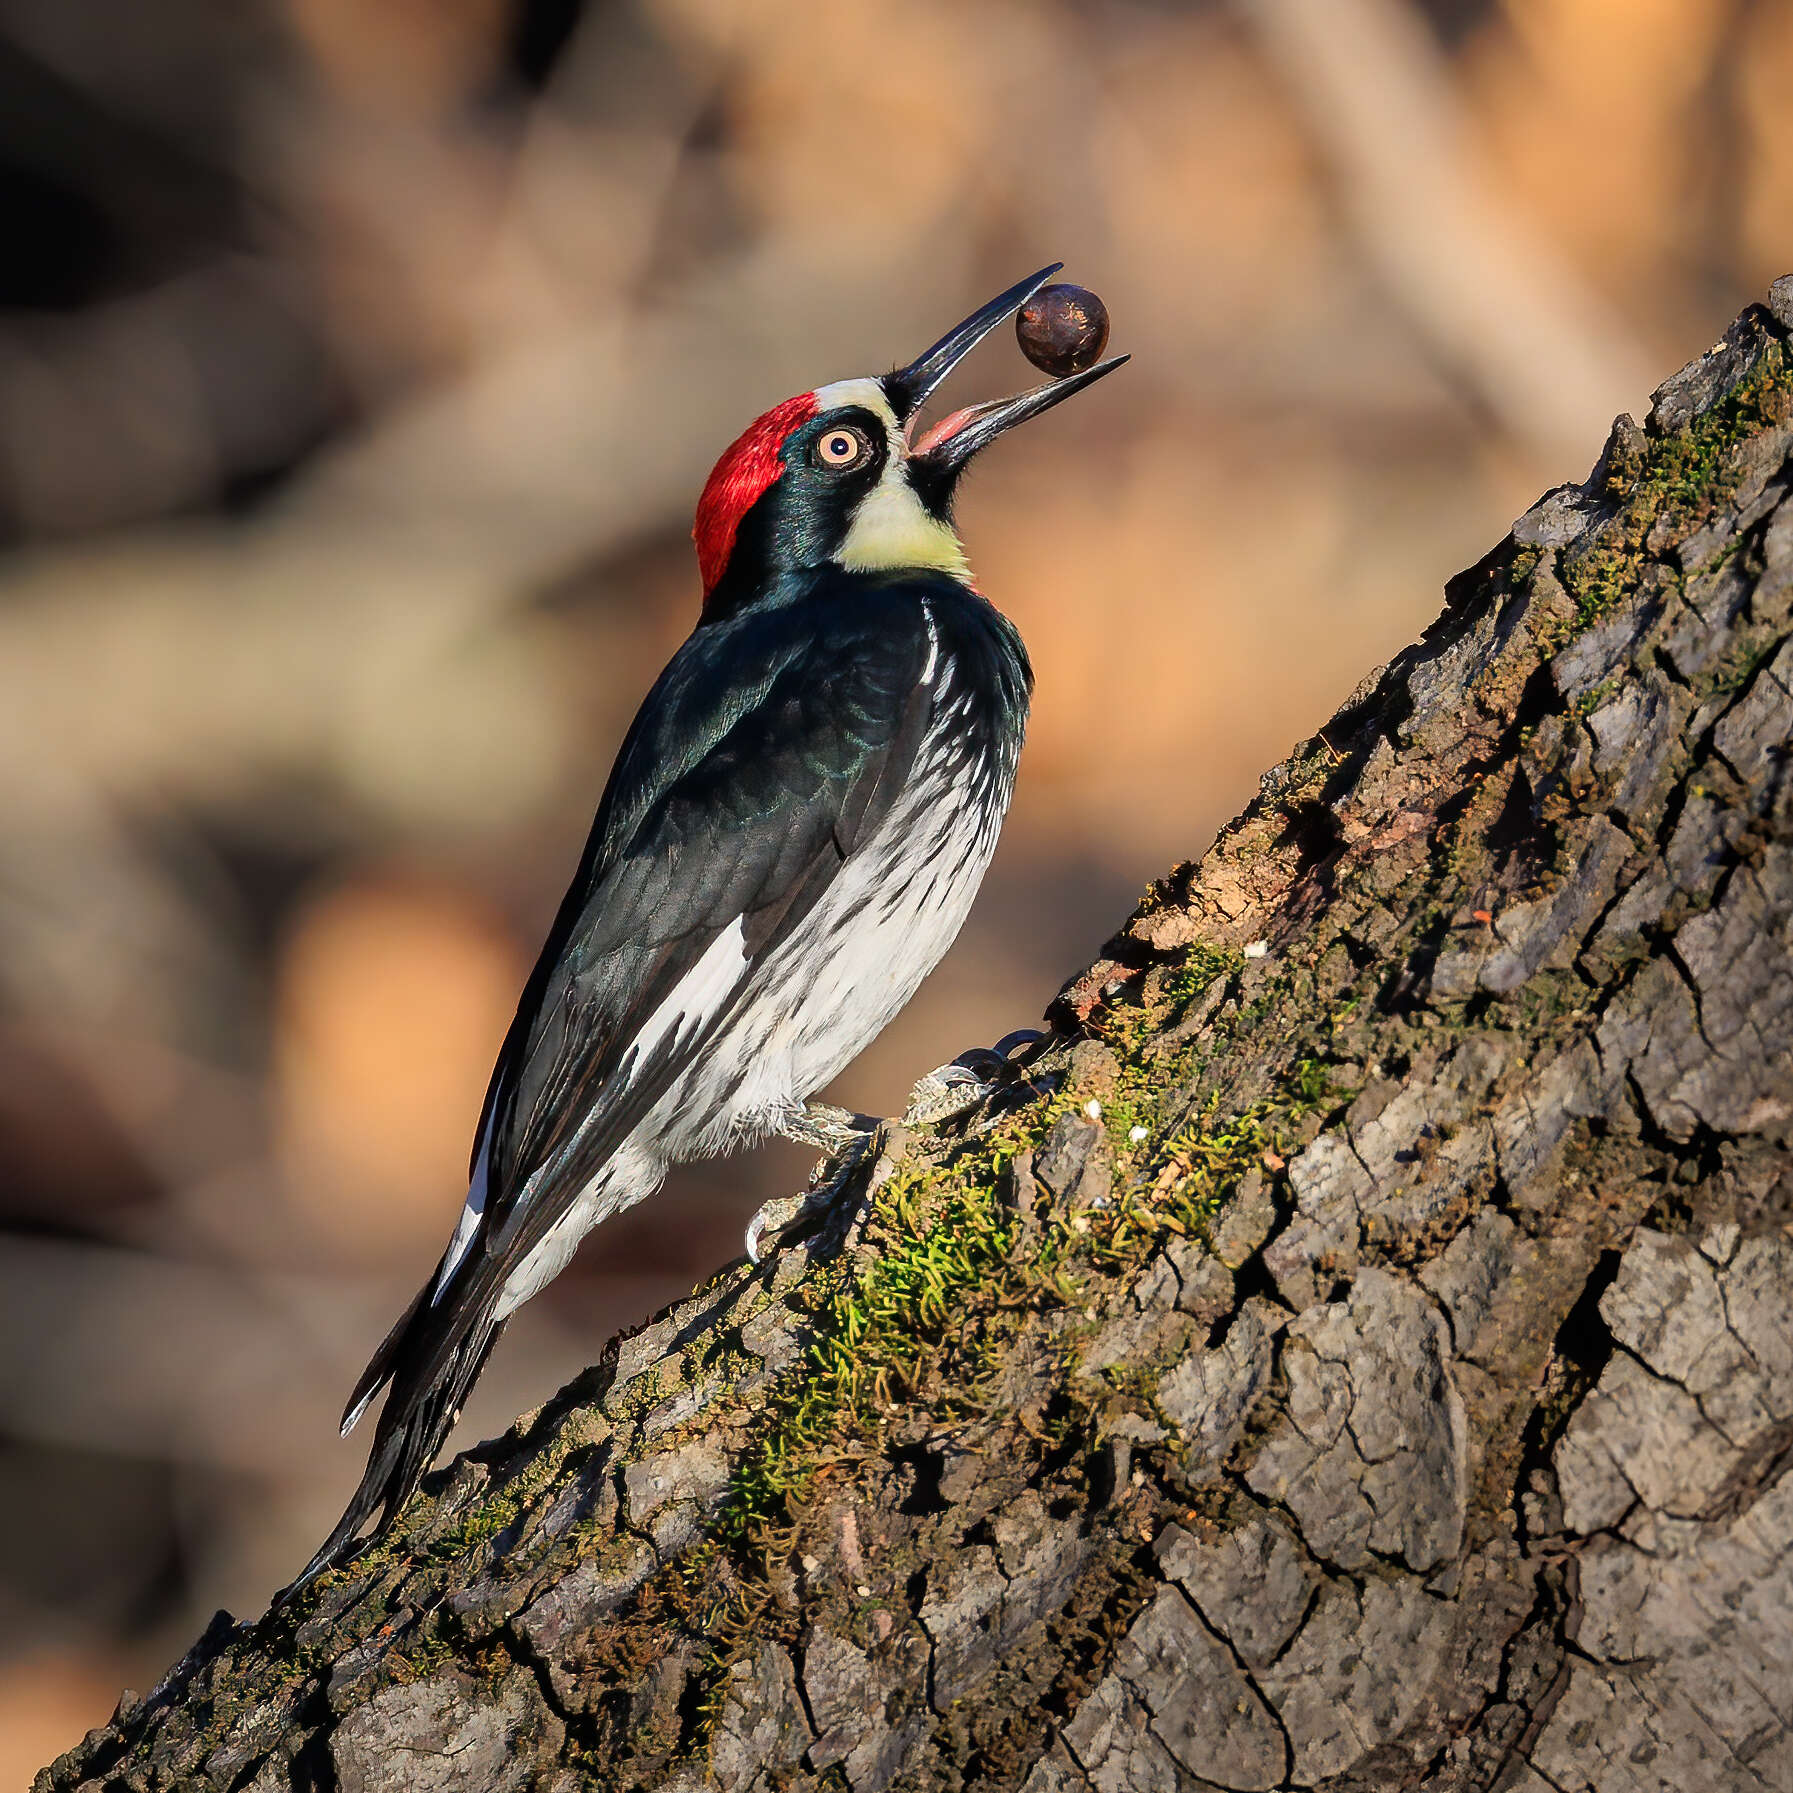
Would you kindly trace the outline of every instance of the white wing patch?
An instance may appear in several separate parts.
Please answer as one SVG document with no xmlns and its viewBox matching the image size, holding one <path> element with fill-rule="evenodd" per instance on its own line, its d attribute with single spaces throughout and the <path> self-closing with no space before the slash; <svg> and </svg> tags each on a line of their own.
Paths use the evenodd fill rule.
<svg viewBox="0 0 1793 1793">
<path fill-rule="evenodd" d="M 498 1104 L 495 1100 L 482 1137 L 468 1194 L 430 1297 L 430 1304 L 434 1306 L 471 1248 L 483 1218 L 488 1196 L 490 1150 L 492 1129 L 496 1119 Z"/>
<path fill-rule="evenodd" d="M 964 746 L 971 707 L 950 650 L 943 645 L 930 672 L 935 718 L 905 788 L 883 823 L 853 851 L 799 927 L 757 968 L 755 990 L 709 1054 L 693 1066 L 656 1113 L 657 1147 L 674 1161 L 724 1150 L 778 1127 L 807 1097 L 838 1075 L 901 1010 L 959 933 L 990 860 L 1012 788 L 1015 753 L 1005 748 L 987 770 L 967 769 Z"/>
<path fill-rule="evenodd" d="M 641 1028 L 634 1041 L 636 1063 L 642 1063 L 667 1040 L 682 1041 L 699 1031 L 735 992 L 747 967 L 743 917 L 738 917 L 713 942 Z"/>
<path fill-rule="evenodd" d="M 636 1034 L 630 1062 L 639 1065 L 670 1040 L 675 1045 L 694 1036 L 731 999 L 746 970 L 744 917 L 738 917 L 711 944 Z M 488 1122 L 466 1200 L 431 1294 L 431 1306 L 437 1304 L 479 1234 L 488 1199 L 491 1134 L 497 1111 L 497 1103 Z"/>
</svg>

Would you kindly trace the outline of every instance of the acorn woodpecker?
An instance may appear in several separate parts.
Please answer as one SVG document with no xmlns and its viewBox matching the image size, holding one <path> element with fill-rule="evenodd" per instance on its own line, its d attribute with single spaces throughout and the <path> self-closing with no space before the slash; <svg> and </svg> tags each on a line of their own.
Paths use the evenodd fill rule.
<svg viewBox="0 0 1793 1793">
<path fill-rule="evenodd" d="M 438 1266 L 381 1345 L 349 1398 L 344 1433 L 388 1386 L 364 1476 L 340 1521 L 288 1594 L 343 1557 L 377 1508 L 383 1533 L 430 1466 L 509 1315 L 559 1274 L 591 1227 L 656 1191 L 670 1166 L 777 1134 L 836 1149 L 849 1139 L 856 1116 L 810 1101 L 890 1023 L 957 935 L 986 870 L 1011 796 L 1033 674 L 1018 631 L 975 587 L 951 519 L 955 483 L 970 459 L 1000 434 L 1114 370 L 1124 355 L 1010 398 L 961 409 L 919 434 L 918 412 L 962 357 L 1049 281 L 1057 263 L 993 299 L 904 369 L 822 386 L 767 411 L 722 455 L 702 492 L 693 529 L 704 592 L 698 624 L 653 687 L 623 742 L 586 846 L 501 1049 L 479 1121 L 466 1204 Z"/>
</svg>

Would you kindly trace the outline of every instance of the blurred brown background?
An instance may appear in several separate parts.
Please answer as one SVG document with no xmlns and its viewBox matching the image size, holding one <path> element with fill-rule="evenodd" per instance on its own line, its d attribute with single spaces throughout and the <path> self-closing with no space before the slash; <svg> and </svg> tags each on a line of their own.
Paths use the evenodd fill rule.
<svg viewBox="0 0 1793 1793">
<path fill-rule="evenodd" d="M 0 0 L 0 1667 L 0 1787 L 14 1785 L 177 1655 L 216 1605 L 255 1613 L 334 1519 L 366 1444 L 334 1438 L 346 1387 L 445 1239 L 489 1062 L 633 707 L 695 613 L 688 509 L 710 461 L 754 414 L 794 390 L 902 361 L 999 287 L 1054 256 L 1108 298 L 1128 373 L 1004 443 L 967 486 L 960 518 L 983 584 L 1027 633 L 1041 685 L 1015 813 L 980 905 L 954 956 L 839 1092 L 857 1108 L 891 1111 L 921 1069 L 1034 1018 L 1152 876 L 1200 847 L 1274 759 L 1435 613 L 1442 579 L 1480 554 L 1542 487 L 1586 473 L 1607 427 L 1793 261 L 1793 4 L 1788 0 L 884 0 Z M 754 1204 L 806 1173 L 806 1155 L 783 1147 L 692 1173 L 602 1235 L 510 1329 L 460 1435 L 492 1433 L 596 1355 L 606 1337 L 731 1257 Z M 1033 377 L 1005 336 L 974 357 L 955 394 L 1008 392 Z"/>
</svg>

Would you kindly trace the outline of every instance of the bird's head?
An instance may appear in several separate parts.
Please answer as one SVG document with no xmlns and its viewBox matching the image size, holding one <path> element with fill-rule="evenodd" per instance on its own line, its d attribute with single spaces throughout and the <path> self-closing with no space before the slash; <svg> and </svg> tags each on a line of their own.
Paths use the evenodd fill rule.
<svg viewBox="0 0 1793 1793">
<path fill-rule="evenodd" d="M 968 567 L 950 515 L 957 480 L 972 458 L 999 435 L 1099 379 L 1128 359 L 1122 355 L 1018 395 L 961 409 L 920 432 L 916 423 L 927 400 L 971 349 L 1048 282 L 1061 264 L 1053 264 L 990 301 L 907 366 L 882 376 L 842 380 L 787 400 L 758 418 L 721 456 L 702 491 L 693 532 L 704 585 L 704 616 L 711 619 L 732 613 L 787 573 L 830 566 L 865 572 L 930 569 L 968 580 Z"/>
</svg>

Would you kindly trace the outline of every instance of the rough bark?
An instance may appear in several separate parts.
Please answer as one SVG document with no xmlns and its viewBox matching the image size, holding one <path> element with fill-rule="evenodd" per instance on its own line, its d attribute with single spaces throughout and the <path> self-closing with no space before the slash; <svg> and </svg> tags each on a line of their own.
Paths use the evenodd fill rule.
<svg viewBox="0 0 1793 1793">
<path fill-rule="evenodd" d="M 739 1264 L 629 1339 L 543 1411 L 434 1479 L 389 1540 L 294 1607 L 245 1626 L 221 1617 L 165 1682 L 44 1773 L 38 1788 L 770 1788 L 1280 1789 L 1793 1789 L 1793 830 L 1793 280 L 1660 392 L 1645 428 L 1621 418 L 1589 483 L 1552 492 L 1449 594 L 1439 622 L 1284 763 L 1206 857 L 1157 885 L 1099 963 L 1065 991 L 1030 1075 L 962 1128 L 890 1140 L 840 1216 L 757 1272 Z"/>
</svg>

